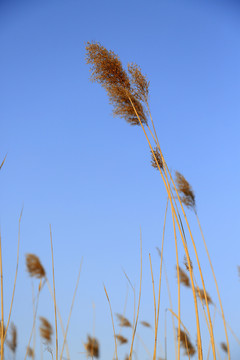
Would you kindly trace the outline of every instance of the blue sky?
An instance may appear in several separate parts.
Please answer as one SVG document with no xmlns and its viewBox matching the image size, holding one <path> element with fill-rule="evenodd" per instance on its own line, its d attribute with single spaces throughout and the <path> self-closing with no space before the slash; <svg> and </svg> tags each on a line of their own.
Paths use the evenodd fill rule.
<svg viewBox="0 0 240 360">
<path fill-rule="evenodd" d="M 0 163 L 7 152 L 7 159 L 0 173 L 0 220 L 3 256 L 5 318 L 8 313 L 15 271 L 19 214 L 24 203 L 24 210 L 22 219 L 19 270 L 12 319 L 18 328 L 19 340 L 17 358 L 22 358 L 31 329 L 32 317 L 32 282 L 25 270 L 25 253 L 34 253 L 39 256 L 51 280 L 51 254 L 49 228 L 50 222 L 53 234 L 57 300 L 64 321 L 66 322 L 82 255 L 83 265 L 78 292 L 69 329 L 69 345 L 72 359 L 84 359 L 82 344 L 93 330 L 93 301 L 96 309 L 95 335 L 99 339 L 101 359 L 111 358 L 115 350 L 109 309 L 103 288 L 103 281 L 108 291 L 114 313 L 123 311 L 127 287 L 127 282 L 122 270 L 126 271 L 138 294 L 140 266 L 140 226 L 142 231 L 143 251 L 143 278 L 140 320 L 147 320 L 153 325 L 153 299 L 148 254 L 151 253 L 156 284 L 158 280 L 159 260 L 155 247 L 160 246 L 166 199 L 166 194 L 159 175 L 150 165 L 150 153 L 141 128 L 129 126 L 123 119 L 113 118 L 111 106 L 103 89 L 89 80 L 89 69 L 85 61 L 85 46 L 87 41 L 97 41 L 117 53 L 125 66 L 130 62 L 136 62 L 150 81 L 150 106 L 164 154 L 170 170 L 179 170 L 192 185 L 196 194 L 197 208 L 219 284 L 226 317 L 236 334 L 240 333 L 239 297 L 240 289 L 237 267 L 240 263 L 239 227 L 239 152 L 240 34 L 240 8 L 237 1 L 125 1 L 8 1 L 1 0 L 0 5 L 0 42 L 1 46 L 0 69 L 1 74 L 0 91 L 1 104 Z M 168 215 L 164 255 L 175 309 L 177 312 L 177 286 L 175 268 L 176 263 L 170 211 Z M 188 212 L 198 249 L 208 291 L 217 303 L 217 296 L 195 218 Z M 191 292 L 182 288 L 182 319 L 195 339 L 196 332 Z M 39 315 L 47 317 L 54 325 L 54 309 L 46 287 L 40 297 Z M 164 310 L 168 305 L 166 284 L 163 280 L 159 335 L 163 347 Z M 153 346 L 153 333 L 139 325 L 139 333 L 152 352 Z M 224 331 L 221 320 L 217 316 L 215 332 L 217 345 L 224 340 Z M 168 356 L 173 359 L 171 322 L 168 316 Z M 129 287 L 126 317 L 133 317 L 133 295 Z M 239 348 L 233 337 L 229 334 L 233 360 L 238 358 Z M 145 360 L 147 356 L 140 342 L 137 345 L 140 360 Z M 203 337 L 206 351 L 208 343 L 204 322 L 201 317 Z M 119 348 L 119 357 L 123 358 L 128 349 L 126 345 Z M 37 341 L 37 359 L 40 359 L 40 345 Z M 122 335 L 131 336 L 128 329 Z M 50 358 L 50 354 L 44 353 L 45 359 Z M 180 248 L 180 261 L 184 253 Z"/>
</svg>

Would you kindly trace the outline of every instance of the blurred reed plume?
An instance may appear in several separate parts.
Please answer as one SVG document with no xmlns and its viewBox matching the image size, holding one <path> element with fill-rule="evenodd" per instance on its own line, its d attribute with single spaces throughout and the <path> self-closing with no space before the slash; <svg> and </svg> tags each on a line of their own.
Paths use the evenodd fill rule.
<svg viewBox="0 0 240 360">
<path fill-rule="evenodd" d="M 226 343 L 222 342 L 221 341 L 220 345 L 222 349 L 225 353 L 228 353 L 228 349 Z"/>
<path fill-rule="evenodd" d="M 106 89 L 110 102 L 113 106 L 113 112 L 114 116 L 119 116 L 125 119 L 130 125 L 140 125 L 139 121 L 139 117 L 142 124 L 147 124 L 147 118 L 144 103 L 148 96 L 148 83 L 146 79 L 142 74 L 139 67 L 133 64 L 128 65 L 129 77 L 127 73 L 123 68 L 122 64 L 118 56 L 113 51 L 109 51 L 98 43 L 92 43 L 88 42 L 86 48 L 86 60 L 87 64 L 90 64 L 91 76 L 91 80 L 100 84 Z"/>
<path fill-rule="evenodd" d="M 119 334 L 118 335 L 117 333 L 116 338 L 120 343 L 121 345 L 127 343 L 128 341 L 128 339 Z"/>
<path fill-rule="evenodd" d="M 151 327 L 150 323 L 149 323 L 145 321 L 141 321 L 140 323 L 145 327 L 151 328 Z"/>
<path fill-rule="evenodd" d="M 163 163 L 161 155 L 159 149 L 156 147 L 154 150 L 154 154 L 151 151 L 151 164 L 157 171 L 158 169 L 158 165 L 162 170 L 163 168 Z M 156 156 L 154 158 L 154 155 Z M 156 161 L 155 159 L 156 157 Z"/>
<path fill-rule="evenodd" d="M 180 330 L 180 340 L 182 348 L 185 349 L 185 355 L 192 356 L 196 353 L 196 351 L 190 340 L 188 335 L 187 334 L 187 333 L 182 330 Z"/>
<path fill-rule="evenodd" d="M 177 268 L 179 269 L 180 283 L 182 283 L 184 286 L 189 287 L 190 287 L 190 281 L 188 276 L 180 266 Z"/>
<path fill-rule="evenodd" d="M 40 335 L 45 342 L 49 344 L 51 344 L 52 340 L 52 337 L 53 331 L 52 327 L 50 323 L 47 319 L 43 317 L 39 317 L 41 324 L 39 328 L 40 332 Z"/>
<path fill-rule="evenodd" d="M 196 292 L 199 298 L 206 303 L 206 301 L 203 289 L 199 289 L 198 285 L 196 288 Z M 213 304 L 213 302 L 209 294 L 206 291 L 206 295 L 208 303 L 209 304 Z"/>
<path fill-rule="evenodd" d="M 16 327 L 12 322 L 11 327 L 11 340 L 6 342 L 8 343 L 7 344 L 10 350 L 14 353 L 16 352 L 17 344 L 17 331 Z"/>
<path fill-rule="evenodd" d="M 29 274 L 31 277 L 35 277 L 39 279 L 44 278 L 46 275 L 45 269 L 43 267 L 39 259 L 36 255 L 32 254 L 27 254 L 26 257 L 26 262 L 27 270 Z"/>
<path fill-rule="evenodd" d="M 128 319 L 122 315 L 118 314 L 116 314 L 117 317 L 119 321 L 119 326 L 122 327 L 132 327 L 132 326 Z"/>
<path fill-rule="evenodd" d="M 7 154 L 6 154 L 1 164 L 0 165 L 0 171 L 2 167 L 3 166 L 7 156 Z"/>
<path fill-rule="evenodd" d="M 184 264 L 187 271 L 189 271 L 189 267 L 185 254 L 184 256 Z M 193 269 L 193 267 L 191 259 L 190 260 L 190 264 L 192 271 Z"/>
<path fill-rule="evenodd" d="M 96 338 L 92 337 L 88 335 L 88 339 L 87 343 L 84 344 L 85 350 L 86 348 L 87 354 L 88 356 L 98 358 L 99 356 L 99 344 Z"/>
<path fill-rule="evenodd" d="M 28 358 L 29 357 L 34 358 L 34 351 L 30 346 L 27 351 Z"/>
<path fill-rule="evenodd" d="M 190 184 L 187 181 L 183 175 L 176 171 L 175 173 L 176 177 L 176 181 L 178 192 L 179 192 L 182 203 L 186 205 L 189 208 L 193 208 L 191 209 L 195 210 L 196 204 L 195 199 L 195 195 Z"/>
</svg>

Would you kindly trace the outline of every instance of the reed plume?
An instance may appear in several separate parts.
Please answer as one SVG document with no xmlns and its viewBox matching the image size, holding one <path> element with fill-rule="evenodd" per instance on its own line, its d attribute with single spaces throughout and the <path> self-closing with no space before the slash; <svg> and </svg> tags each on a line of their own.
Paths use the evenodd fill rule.
<svg viewBox="0 0 240 360">
<path fill-rule="evenodd" d="M 120 314 L 116 314 L 117 317 L 119 321 L 119 326 L 122 327 L 132 327 L 132 326 L 128 319 L 122 315 Z"/>
<path fill-rule="evenodd" d="M 180 284 L 181 282 L 184 286 L 189 287 L 190 287 L 190 282 L 189 278 L 182 268 L 179 265 L 178 269 L 179 268 Z"/>
<path fill-rule="evenodd" d="M 182 203 L 186 205 L 189 208 L 191 208 L 195 210 L 196 204 L 195 199 L 195 195 L 191 186 L 187 181 L 183 175 L 176 171 L 175 173 L 176 177 L 176 182 L 178 190 Z"/>
<path fill-rule="evenodd" d="M 26 262 L 27 270 L 30 276 L 33 277 L 40 279 L 44 278 L 46 275 L 45 269 L 43 267 L 39 259 L 36 255 L 32 254 L 27 254 L 26 257 Z"/>
<path fill-rule="evenodd" d="M 228 348 L 226 344 L 227 343 L 221 342 L 220 345 L 222 349 L 225 353 L 228 353 Z"/>
<path fill-rule="evenodd" d="M 185 349 L 185 355 L 192 356 L 196 353 L 196 351 L 190 340 L 188 335 L 187 334 L 187 333 L 182 330 L 180 330 L 180 340 L 182 348 Z"/>
<path fill-rule="evenodd" d="M 161 155 L 159 149 L 156 147 L 153 152 L 155 153 L 153 154 L 151 150 L 151 165 L 157 170 L 159 170 L 159 166 L 162 170 L 163 168 L 163 163 Z"/>
<path fill-rule="evenodd" d="M 186 256 L 184 254 L 184 264 L 187 271 L 189 272 L 189 267 Z M 193 267 L 191 259 L 190 260 L 190 266 L 193 271 Z"/>
<path fill-rule="evenodd" d="M 124 344 L 128 342 L 128 339 L 119 334 L 118 335 L 117 333 L 116 338 L 120 343 L 120 345 Z"/>
<path fill-rule="evenodd" d="M 30 347 L 28 347 L 27 354 L 27 356 L 32 358 L 33 360 L 34 356 L 34 350 Z"/>
<path fill-rule="evenodd" d="M 91 357 L 99 358 L 99 344 L 96 338 L 92 337 L 88 335 L 88 339 L 87 343 L 84 344 L 84 346 L 87 352 L 87 355 Z"/>
<path fill-rule="evenodd" d="M 88 42 L 86 48 L 86 60 L 87 64 L 90 64 L 91 78 L 92 81 L 101 84 L 108 94 L 110 102 L 113 106 L 113 115 L 122 117 L 131 125 L 140 125 L 139 118 L 140 118 L 142 124 L 147 124 L 147 117 L 143 102 L 144 96 L 148 94 L 148 87 L 146 78 L 141 73 L 140 69 L 135 65 L 129 65 L 130 78 L 124 69 L 118 56 L 113 51 L 109 51 L 98 43 L 92 43 Z M 136 114 L 137 111 L 138 117 Z"/>
<path fill-rule="evenodd" d="M 10 350 L 14 353 L 16 352 L 17 344 L 17 331 L 16 327 L 12 322 L 11 327 L 11 340 L 6 342 L 8 343 L 7 344 Z"/>
<path fill-rule="evenodd" d="M 51 344 L 52 340 L 52 337 L 53 331 L 52 327 L 50 323 L 47 319 L 43 317 L 39 317 L 41 324 L 39 328 L 41 337 L 47 344 Z"/>
<path fill-rule="evenodd" d="M 197 285 L 196 290 L 196 292 L 199 298 L 206 303 L 206 301 L 203 289 L 200 289 Z M 213 302 L 210 296 L 207 292 L 206 290 L 206 295 L 208 304 L 213 304 Z"/>
<path fill-rule="evenodd" d="M 145 327 L 151 328 L 150 322 L 149 324 L 147 321 L 141 321 L 140 323 Z"/>
<path fill-rule="evenodd" d="M 3 166 L 7 156 L 7 154 L 6 154 L 1 164 L 0 165 L 0 171 L 2 167 Z"/>
</svg>

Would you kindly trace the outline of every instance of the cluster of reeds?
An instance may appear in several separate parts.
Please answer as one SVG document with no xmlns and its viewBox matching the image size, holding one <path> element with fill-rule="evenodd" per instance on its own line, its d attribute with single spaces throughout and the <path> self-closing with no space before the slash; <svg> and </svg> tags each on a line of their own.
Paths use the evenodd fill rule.
<svg viewBox="0 0 240 360">
<path fill-rule="evenodd" d="M 109 97 L 110 103 L 113 107 L 113 115 L 123 117 L 130 125 L 141 127 L 148 143 L 151 154 L 151 163 L 154 168 L 158 170 L 163 182 L 171 209 L 176 255 L 176 263 L 178 286 L 177 332 L 178 334 L 177 339 L 178 343 L 176 353 L 176 359 L 180 360 L 180 347 L 182 343 L 187 344 L 189 357 L 196 353 L 186 334 L 184 336 L 181 327 L 182 322 L 181 307 L 181 298 L 180 285 L 181 283 L 191 289 L 194 303 L 197 335 L 197 354 L 199 360 L 203 359 L 202 344 L 199 316 L 199 306 L 197 298 L 206 305 L 205 318 L 209 332 L 213 356 L 216 360 L 216 353 L 212 319 L 209 307 L 212 301 L 206 289 L 198 254 L 195 242 L 184 206 L 195 213 L 211 268 L 216 286 L 225 332 L 228 359 L 230 359 L 230 353 L 226 321 L 224 315 L 221 299 L 215 275 L 210 257 L 197 213 L 195 195 L 191 186 L 182 174 L 175 172 L 175 179 L 169 169 L 162 151 L 151 114 L 148 100 L 149 94 L 149 82 L 137 64 L 129 64 L 127 70 L 124 69 L 119 58 L 113 51 L 109 51 L 99 43 L 95 42 L 88 42 L 86 46 L 86 61 L 90 66 L 91 80 L 98 83 L 106 90 Z M 157 354 L 156 355 L 159 319 L 161 279 L 163 259 L 163 249 L 164 235 L 163 233 L 162 246 L 160 253 L 161 261 L 160 267 L 158 301 L 156 302 L 155 290 L 150 255 L 149 257 L 151 269 L 153 288 L 155 323 L 155 329 L 153 355 L 153 360 L 156 360 Z M 180 239 L 185 253 L 185 259 L 184 263 L 189 275 L 184 272 L 179 265 L 179 260 L 178 255 L 180 243 Z M 191 240 L 193 247 L 197 266 L 194 270 L 190 257 L 187 238 Z M 194 274 L 198 271 L 200 276 L 202 289 L 198 288 Z"/>
<path fill-rule="evenodd" d="M 216 278 L 197 212 L 195 195 L 191 186 L 182 174 L 176 171 L 174 177 L 169 169 L 162 151 L 151 114 L 148 100 L 149 96 L 149 82 L 139 66 L 133 63 L 129 64 L 127 70 L 124 69 L 118 56 L 112 51 L 108 50 L 100 44 L 95 42 L 86 44 L 86 60 L 90 67 L 92 80 L 100 84 L 107 92 L 110 102 L 113 107 L 113 115 L 123 117 L 131 126 L 140 126 L 145 136 L 150 150 L 152 167 L 159 172 L 167 194 L 167 202 L 164 221 L 161 249 L 157 248 L 160 258 L 158 293 L 156 297 L 154 278 L 150 253 L 149 257 L 152 281 L 154 306 L 154 341 L 152 353 L 146 348 L 148 354 L 153 360 L 157 360 L 157 346 L 160 310 L 162 272 L 164 271 L 168 289 L 169 303 L 170 307 L 165 309 L 165 349 L 164 360 L 167 360 L 167 341 L 166 336 L 167 312 L 171 312 L 174 338 L 175 358 L 179 360 L 181 355 L 180 347 L 189 359 L 197 353 L 198 360 L 203 360 L 202 339 L 200 328 L 199 313 L 200 303 L 209 333 L 210 338 L 208 356 L 211 347 L 214 360 L 218 359 L 215 352 L 217 348 L 213 330 L 214 320 L 211 315 L 209 305 L 215 306 L 214 319 L 217 308 L 206 289 L 196 246 L 185 208 L 193 211 L 196 217 L 216 286 L 220 308 L 219 312 L 223 321 L 226 341 L 219 344 L 230 360 L 230 353 L 227 326 L 233 334 L 237 341 L 240 342 L 226 321 Z M 39 281 L 37 296 L 33 298 L 34 317 L 32 327 L 26 349 L 25 360 L 29 357 L 35 360 L 35 343 L 32 338 L 35 331 L 39 300 L 42 289 L 46 283 L 52 297 L 55 320 L 55 327 L 43 316 L 39 317 L 40 323 L 39 330 L 41 338 L 51 356 L 57 360 L 62 360 L 65 347 L 66 347 L 67 359 L 70 360 L 67 339 L 68 329 L 80 276 L 82 261 L 79 272 L 66 327 L 65 328 L 57 305 L 55 283 L 53 251 L 52 234 L 50 225 L 50 234 L 52 261 L 53 289 L 51 286 L 44 268 L 39 258 L 33 254 L 26 254 L 26 266 L 29 276 Z M 176 262 L 178 302 L 177 311 L 174 311 L 168 281 L 166 268 L 163 257 L 166 219 L 169 204 L 170 204 L 174 239 Z M 145 346 L 137 331 L 140 308 L 142 273 L 142 244 L 141 247 L 140 288 L 137 310 L 134 306 L 134 314 L 132 322 L 127 319 L 124 314 L 116 314 L 120 330 L 125 327 L 132 328 L 131 340 L 122 335 L 120 331 L 116 334 L 110 299 L 105 286 L 104 290 L 108 301 L 111 315 L 115 345 L 114 358 L 118 359 L 117 346 L 131 344 L 125 360 L 132 360 L 135 337 L 137 336 Z M 9 314 L 5 325 L 4 321 L 3 296 L 3 280 L 1 234 L 0 235 L 0 267 L 1 289 L 1 317 L 0 328 L 1 350 L 0 360 L 4 360 L 4 344 L 6 344 L 12 353 L 16 355 L 17 341 L 17 328 L 12 322 L 8 338 L 7 337 L 11 316 L 18 270 L 20 234 L 21 212 L 19 222 L 19 229 L 17 253 L 17 263 Z M 184 324 L 184 316 L 181 312 L 181 284 L 191 290 L 194 304 L 197 336 L 196 346 L 193 345 L 189 332 Z M 100 358 L 100 345 L 95 336 L 88 335 L 84 345 L 86 357 Z M 179 261 L 179 247 L 181 243 L 185 253 L 184 262 L 187 273 L 181 268 Z M 59 351 L 58 334 L 58 320 L 64 337 L 61 351 Z M 189 251 L 187 239 L 191 241 L 194 251 L 196 266 L 194 266 Z M 197 272 L 200 276 L 202 289 L 198 286 L 195 276 Z M 145 328 L 153 329 L 148 321 L 140 321 Z M 135 290 L 125 272 L 127 279 L 133 291 L 135 304 Z M 52 337 L 55 329 L 55 348 L 52 344 Z M 0 171 L 6 160 L 5 156 L 0 166 Z M 174 320 L 177 319 L 177 327 Z M 240 267 L 237 268 L 240 274 Z"/>
</svg>

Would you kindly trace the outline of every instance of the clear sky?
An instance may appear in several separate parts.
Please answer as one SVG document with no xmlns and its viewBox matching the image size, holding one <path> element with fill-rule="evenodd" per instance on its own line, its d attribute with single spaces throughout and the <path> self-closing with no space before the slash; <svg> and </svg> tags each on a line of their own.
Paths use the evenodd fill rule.
<svg viewBox="0 0 240 360">
<path fill-rule="evenodd" d="M 93 302 L 96 306 L 95 335 L 100 343 L 100 359 L 111 359 L 115 350 L 110 313 L 102 282 L 106 285 L 114 313 L 122 313 L 128 287 L 126 315 L 131 320 L 133 316 L 133 294 L 122 271 L 124 269 L 135 286 L 138 298 L 140 266 L 140 226 L 142 231 L 143 251 L 143 277 L 140 319 L 154 323 L 152 286 L 148 254 L 151 253 L 156 286 L 158 281 L 159 259 L 155 246 L 160 247 L 166 199 L 166 195 L 160 176 L 150 165 L 150 153 L 142 131 L 139 127 L 131 127 L 122 119 L 112 117 L 112 110 L 104 90 L 89 80 L 89 69 L 85 61 L 85 46 L 87 41 L 96 41 L 117 53 L 125 66 L 130 62 L 137 62 L 150 81 L 150 106 L 164 154 L 170 169 L 181 171 L 195 190 L 198 212 L 218 280 L 226 317 L 235 333 L 240 337 L 240 313 L 239 308 L 240 286 L 237 268 L 240 263 L 239 221 L 240 133 L 240 69 L 240 7 L 238 1 L 191 0 L 107 1 L 56 1 L 0 0 L 0 163 L 7 152 L 7 159 L 0 172 L 0 223 L 2 239 L 4 282 L 4 312 L 8 314 L 17 256 L 18 220 L 23 203 L 19 268 L 12 318 L 18 329 L 17 359 L 23 358 L 32 325 L 32 282 L 26 271 L 25 253 L 33 253 L 39 256 L 52 282 L 49 226 L 51 222 L 53 237 L 57 302 L 65 324 L 69 311 L 82 255 L 83 266 L 77 295 L 70 324 L 68 340 L 72 359 L 83 359 L 83 343 L 93 332 Z M 170 211 L 168 212 L 164 256 L 175 310 L 177 313 L 177 285 L 175 269 L 176 261 Z M 188 211 L 198 249 L 207 288 L 213 300 L 218 304 L 217 295 L 195 217 Z M 196 330 L 191 291 L 182 287 L 182 320 L 189 330 L 195 344 Z M 54 325 L 54 308 L 46 286 L 41 293 L 38 315 L 47 317 Z M 166 285 L 163 279 L 159 331 L 160 345 L 159 356 L 164 356 L 164 309 L 169 306 Z M 153 348 L 153 332 L 139 325 L 138 332 L 151 352 Z M 223 325 L 217 314 L 215 326 L 216 345 L 225 340 Z M 168 314 L 168 359 L 174 358 L 171 318 Z M 240 348 L 229 331 L 230 346 L 233 360 L 239 359 Z M 200 312 L 205 357 L 208 347 L 207 330 Z M 138 360 L 144 360 L 149 357 L 137 339 Z M 119 350 L 119 358 L 123 359 L 129 347 L 124 344 Z M 36 358 L 40 360 L 40 342 L 38 338 Z M 130 338 L 129 328 L 121 333 Z M 180 247 L 180 262 L 183 263 L 183 252 Z M 44 352 L 44 358 L 50 358 L 50 353 Z M 34 284 L 36 293 L 38 284 L 35 279 Z M 115 321 L 116 333 L 120 329 Z"/>
</svg>

